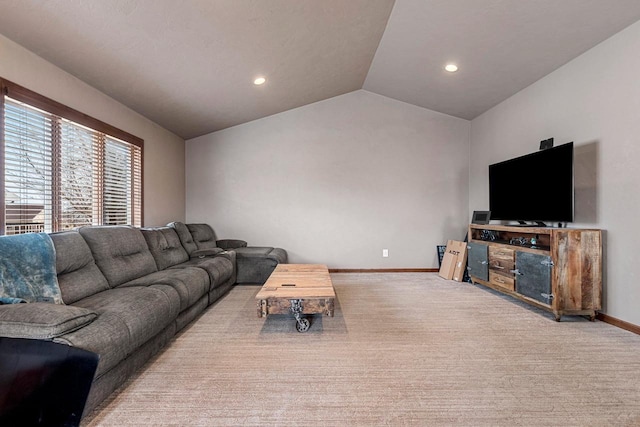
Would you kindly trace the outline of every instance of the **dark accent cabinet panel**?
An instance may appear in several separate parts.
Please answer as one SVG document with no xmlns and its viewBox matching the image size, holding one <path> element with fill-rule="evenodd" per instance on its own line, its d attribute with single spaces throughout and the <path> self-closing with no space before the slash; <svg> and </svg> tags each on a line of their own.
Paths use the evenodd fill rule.
<svg viewBox="0 0 640 427">
<path fill-rule="evenodd" d="M 552 266 L 551 257 L 543 255 L 516 251 L 516 292 L 546 304 L 551 304 L 551 272 Z"/>
<path fill-rule="evenodd" d="M 488 266 L 488 247 L 486 244 L 470 242 L 468 245 L 468 269 L 469 275 L 484 280 L 488 280 L 489 271 Z"/>
</svg>

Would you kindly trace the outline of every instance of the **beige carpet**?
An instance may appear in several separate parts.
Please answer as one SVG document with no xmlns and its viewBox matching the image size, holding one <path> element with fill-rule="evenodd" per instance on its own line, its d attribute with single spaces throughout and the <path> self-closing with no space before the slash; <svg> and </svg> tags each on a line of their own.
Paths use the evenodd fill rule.
<svg viewBox="0 0 640 427">
<path fill-rule="evenodd" d="M 338 297 L 335 318 L 314 317 L 309 333 L 296 333 L 293 319 L 287 316 L 257 318 L 254 299 L 258 286 L 237 287 L 182 332 L 164 351 L 85 419 L 84 426 L 172 425 L 179 426 L 204 425 L 393 426 L 636 426 L 640 425 L 640 336 L 606 324 L 573 317 L 558 323 L 547 313 L 530 307 L 482 287 L 442 280 L 435 274 L 407 273 L 399 274 L 332 274 Z"/>
</svg>

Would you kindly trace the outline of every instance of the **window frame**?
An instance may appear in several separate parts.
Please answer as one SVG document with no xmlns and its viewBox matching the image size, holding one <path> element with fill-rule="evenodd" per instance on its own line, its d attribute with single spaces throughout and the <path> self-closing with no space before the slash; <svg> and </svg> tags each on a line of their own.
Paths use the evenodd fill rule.
<svg viewBox="0 0 640 427">
<path fill-rule="evenodd" d="M 81 112 L 0 77 L 0 177 L 2 177 L 2 185 L 0 185 L 0 204 L 2 211 L 0 218 L 0 235 L 6 235 L 6 206 L 4 182 L 5 172 L 5 104 L 4 97 L 6 96 L 56 116 L 76 123 L 98 132 L 136 146 L 140 148 L 140 178 L 139 182 L 140 192 L 140 209 L 138 215 L 132 215 L 132 220 L 139 215 L 140 219 L 140 226 L 144 226 L 144 140 L 131 134 Z M 132 183 L 132 192 L 135 187 Z M 132 193 L 132 199 L 136 197 Z"/>
</svg>

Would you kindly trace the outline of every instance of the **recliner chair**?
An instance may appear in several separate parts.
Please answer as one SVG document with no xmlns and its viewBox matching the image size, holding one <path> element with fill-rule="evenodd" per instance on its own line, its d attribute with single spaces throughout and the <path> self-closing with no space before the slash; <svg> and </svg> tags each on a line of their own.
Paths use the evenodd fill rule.
<svg viewBox="0 0 640 427">
<path fill-rule="evenodd" d="M 186 224 L 179 222 L 173 222 L 167 225 L 173 227 L 176 231 L 183 245 L 191 258 L 197 258 L 215 255 L 224 250 L 232 250 L 236 253 L 237 271 L 237 284 L 264 284 L 272 272 L 279 263 L 287 263 L 287 252 L 282 248 L 248 246 L 246 241 L 237 239 L 226 239 L 218 240 L 214 231 L 209 224 Z"/>
</svg>

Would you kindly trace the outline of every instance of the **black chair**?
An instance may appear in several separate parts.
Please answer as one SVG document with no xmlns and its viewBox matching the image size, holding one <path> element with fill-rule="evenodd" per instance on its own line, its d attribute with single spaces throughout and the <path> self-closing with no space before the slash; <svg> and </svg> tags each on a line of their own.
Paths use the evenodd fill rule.
<svg viewBox="0 0 640 427">
<path fill-rule="evenodd" d="M 80 422 L 99 359 L 97 354 L 88 351 L 49 341 L 0 337 L 0 426 L 78 426 Z"/>
</svg>

